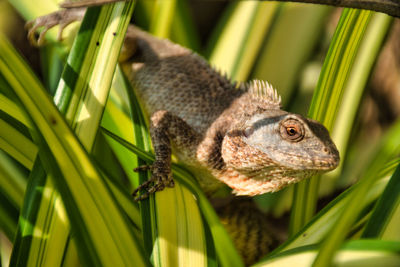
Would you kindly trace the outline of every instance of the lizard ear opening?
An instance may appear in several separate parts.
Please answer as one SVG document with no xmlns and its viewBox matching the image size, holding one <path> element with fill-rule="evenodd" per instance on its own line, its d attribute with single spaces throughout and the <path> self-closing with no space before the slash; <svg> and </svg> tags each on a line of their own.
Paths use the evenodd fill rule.
<svg viewBox="0 0 400 267">
<path fill-rule="evenodd" d="M 248 91 L 251 95 L 253 99 L 260 101 L 265 105 L 265 108 L 270 109 L 280 109 L 281 107 L 281 97 L 276 90 L 277 89 L 274 89 L 272 85 L 265 81 L 257 80 L 253 80 L 247 84 Z"/>
</svg>

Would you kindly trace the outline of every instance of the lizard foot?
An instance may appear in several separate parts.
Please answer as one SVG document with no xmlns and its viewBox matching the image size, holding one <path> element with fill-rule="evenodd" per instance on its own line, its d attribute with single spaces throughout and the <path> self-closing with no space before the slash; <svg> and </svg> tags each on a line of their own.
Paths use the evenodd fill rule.
<svg viewBox="0 0 400 267">
<path fill-rule="evenodd" d="M 143 183 L 138 187 L 134 191 L 132 194 L 135 201 L 139 201 L 148 198 L 150 194 L 154 193 L 158 191 L 162 191 L 166 187 L 174 187 L 174 180 L 172 179 L 172 175 L 170 169 L 165 167 L 165 163 L 157 162 L 152 165 L 143 165 L 138 167 L 133 170 L 136 172 L 150 170 L 152 173 L 152 177 L 147 181 Z M 136 196 L 140 190 L 147 190 L 139 196 Z"/>
<path fill-rule="evenodd" d="M 85 10 L 84 8 L 78 8 L 76 9 L 70 9 L 57 11 L 53 13 L 43 16 L 37 18 L 33 20 L 29 21 L 25 24 L 25 28 L 28 30 L 28 38 L 32 45 L 37 46 L 42 46 L 45 42 L 45 36 L 48 30 L 59 24 L 60 27 L 57 38 L 60 41 L 62 38 L 62 33 L 65 27 L 73 22 L 77 21 L 82 20 Z M 39 32 L 39 36 L 37 36 L 38 29 L 43 27 L 43 30 Z"/>
</svg>

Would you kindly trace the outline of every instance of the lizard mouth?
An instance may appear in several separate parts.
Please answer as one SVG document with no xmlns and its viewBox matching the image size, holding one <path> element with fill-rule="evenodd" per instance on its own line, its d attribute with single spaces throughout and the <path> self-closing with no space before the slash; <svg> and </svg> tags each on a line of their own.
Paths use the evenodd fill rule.
<svg viewBox="0 0 400 267">
<path fill-rule="evenodd" d="M 340 162 L 340 158 L 338 150 L 334 146 L 330 148 L 332 149 L 323 149 L 325 150 L 324 152 L 328 155 L 324 156 L 323 156 L 314 161 L 315 166 L 316 166 L 320 167 L 318 168 L 324 171 L 329 171 L 334 169 L 337 168 Z"/>
<path fill-rule="evenodd" d="M 291 155 L 286 153 L 282 153 L 277 157 L 281 160 L 270 162 L 263 166 L 259 164 L 258 168 L 242 169 L 228 168 L 224 175 L 218 178 L 220 180 L 233 189 L 233 193 L 237 195 L 247 195 L 252 196 L 270 192 L 278 191 L 287 186 L 308 178 L 318 173 L 326 172 L 335 169 L 339 164 L 340 160 L 338 151 L 336 149 L 330 151 L 329 155 L 316 157 L 312 155 L 308 155 L 304 157 L 300 157 L 297 155 Z"/>
<path fill-rule="evenodd" d="M 327 147 L 322 150 L 314 149 L 304 150 L 300 153 L 288 153 L 277 151 L 275 151 L 275 154 L 269 156 L 273 157 L 277 165 L 281 165 L 285 166 L 289 169 L 296 170 L 306 170 L 318 172 L 324 172 L 329 171 L 334 169 L 338 166 L 340 162 L 340 158 L 338 150 L 334 146 L 330 147 Z"/>
<path fill-rule="evenodd" d="M 305 169 L 311 169 L 317 171 L 327 171 L 335 169 L 339 164 L 340 162 L 340 157 L 338 152 L 335 148 L 330 150 L 326 149 L 323 151 L 327 154 L 323 155 L 319 154 L 318 156 L 316 155 L 308 155 L 310 156 L 304 158 L 304 166 L 309 166 L 309 168 L 306 167 Z"/>
<path fill-rule="evenodd" d="M 298 170 L 310 170 L 318 172 L 320 171 L 323 172 L 329 171 L 335 169 L 339 165 L 340 159 L 338 155 L 332 157 L 332 156 L 313 158 L 315 157 L 302 158 L 300 161 L 302 162 L 296 162 L 293 167 Z"/>
</svg>

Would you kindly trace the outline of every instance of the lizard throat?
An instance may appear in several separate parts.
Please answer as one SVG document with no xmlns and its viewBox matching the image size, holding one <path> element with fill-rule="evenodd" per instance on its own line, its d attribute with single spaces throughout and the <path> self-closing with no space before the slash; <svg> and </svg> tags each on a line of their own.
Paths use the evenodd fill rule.
<svg viewBox="0 0 400 267">
<path fill-rule="evenodd" d="M 249 173 L 243 173 L 231 168 L 227 168 L 224 172 L 217 175 L 218 179 L 226 184 L 233 189 L 233 193 L 236 195 L 242 195 L 253 196 L 271 192 L 275 192 L 280 190 L 290 184 L 296 183 L 315 174 L 315 171 L 301 171 L 303 172 L 278 169 L 272 170 L 269 168 L 263 171 L 261 170 L 257 172 Z"/>
</svg>

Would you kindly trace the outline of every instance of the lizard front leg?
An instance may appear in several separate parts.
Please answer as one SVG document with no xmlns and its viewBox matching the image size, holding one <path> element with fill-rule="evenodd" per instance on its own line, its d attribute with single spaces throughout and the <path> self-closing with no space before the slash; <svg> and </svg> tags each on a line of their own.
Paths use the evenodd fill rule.
<svg viewBox="0 0 400 267">
<path fill-rule="evenodd" d="M 147 198 L 152 193 L 163 190 L 166 187 L 174 187 L 171 170 L 171 162 L 172 144 L 181 151 L 189 151 L 184 157 L 188 159 L 194 159 L 197 144 L 199 143 L 200 137 L 186 122 L 179 117 L 165 110 L 154 112 L 150 119 L 150 133 L 155 155 L 155 161 L 149 168 L 152 172 L 152 177 L 147 181 L 138 187 L 133 193 L 134 197 L 141 189 L 146 189 L 146 192 L 134 199 L 137 200 L 141 200 Z M 140 167 L 136 170 L 141 170 L 144 168 Z"/>
</svg>

